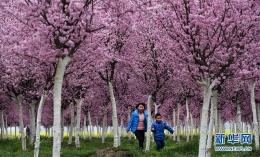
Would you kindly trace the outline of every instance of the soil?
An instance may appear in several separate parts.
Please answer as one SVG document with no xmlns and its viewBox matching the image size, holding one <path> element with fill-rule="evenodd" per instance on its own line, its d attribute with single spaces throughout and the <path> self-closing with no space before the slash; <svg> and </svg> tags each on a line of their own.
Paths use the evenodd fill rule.
<svg viewBox="0 0 260 157">
<path fill-rule="evenodd" d="M 114 148 L 107 148 L 105 149 L 99 150 L 94 153 L 93 155 L 89 156 L 90 157 L 130 157 L 130 155 L 126 152 L 128 151 L 116 151 L 112 149 Z"/>
</svg>

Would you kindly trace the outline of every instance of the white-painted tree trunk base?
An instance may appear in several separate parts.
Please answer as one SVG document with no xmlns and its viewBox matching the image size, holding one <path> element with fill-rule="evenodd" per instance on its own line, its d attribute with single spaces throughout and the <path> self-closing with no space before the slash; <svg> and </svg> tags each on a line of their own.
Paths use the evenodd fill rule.
<svg viewBox="0 0 260 157">
<path fill-rule="evenodd" d="M 104 111 L 105 113 L 103 118 L 103 122 L 102 135 L 102 144 L 106 143 L 105 142 L 106 132 L 107 134 L 106 130 L 107 132 L 107 106 L 105 106 Z"/>
<path fill-rule="evenodd" d="M 80 130 L 81 114 L 81 108 L 83 101 L 82 97 L 81 99 L 77 100 L 76 99 L 77 105 L 77 113 L 76 120 L 75 135 L 75 144 L 77 148 L 80 148 L 80 142 L 79 138 L 80 134 Z"/>
<path fill-rule="evenodd" d="M 31 131 L 30 140 L 30 145 L 33 145 L 35 137 L 35 107 L 36 101 L 33 100 L 29 105 L 30 109 L 29 108 L 30 118 L 30 133 Z"/>
<path fill-rule="evenodd" d="M 52 156 L 55 157 L 60 157 L 61 145 L 61 99 L 62 85 L 65 69 L 71 59 L 71 57 L 67 56 L 63 57 L 62 59 L 62 57 L 58 58 L 58 60 L 55 77 L 54 84 L 53 104 L 53 116 L 54 114 L 53 121 L 53 147 Z"/>
<path fill-rule="evenodd" d="M 175 109 L 173 109 L 173 117 L 174 129 L 175 133 L 173 135 L 173 141 L 176 141 L 176 134 L 177 130 L 176 119 L 176 115 L 175 117 L 176 113 Z"/>
<path fill-rule="evenodd" d="M 128 107 L 128 121 L 130 121 L 131 111 L 131 107 L 129 105 Z M 131 140 L 131 132 L 129 130 L 128 135 L 128 139 Z"/>
<path fill-rule="evenodd" d="M 71 119 L 69 132 L 69 136 L 68 145 L 71 145 L 72 143 L 73 132 L 74 124 L 75 119 L 73 118 L 75 117 L 74 112 L 74 104 L 73 101 L 70 105 L 70 109 L 71 113 L 70 116 L 71 114 Z"/>
<path fill-rule="evenodd" d="M 149 151 L 150 149 L 150 143 L 151 137 L 150 139 L 151 129 L 151 106 L 152 100 L 152 96 L 151 93 L 148 97 L 147 109 L 148 115 L 147 129 L 146 140 L 146 149 L 144 150 Z"/>
<path fill-rule="evenodd" d="M 117 108 L 115 99 L 113 90 L 113 86 L 111 82 L 109 80 L 108 84 L 109 88 L 110 98 L 112 105 L 112 109 L 113 115 L 112 120 L 114 132 L 114 147 L 118 147 L 119 145 L 118 129 L 118 125 L 117 112 Z"/>
<path fill-rule="evenodd" d="M 23 116 L 23 111 L 22 106 L 21 95 L 18 95 L 15 99 L 16 104 L 17 102 L 18 108 L 19 122 L 19 126 L 22 142 L 22 150 L 26 150 L 26 138 L 24 132 Z"/>
<path fill-rule="evenodd" d="M 193 139 L 195 128 L 194 127 L 193 120 L 192 113 L 190 113 L 190 117 L 191 125 L 191 138 Z"/>
<path fill-rule="evenodd" d="M 35 140 L 34 153 L 34 157 L 38 157 L 39 156 L 40 146 L 40 134 L 41 118 L 42 112 L 45 101 L 45 99 L 46 91 L 43 91 L 40 102 L 37 113 L 36 129 L 36 136 Z"/>
<path fill-rule="evenodd" d="M 179 144 L 180 140 L 180 135 L 181 131 L 180 124 L 180 105 L 181 104 L 177 103 L 177 125 L 176 130 L 177 136 L 176 134 L 177 138 L 177 141 Z"/>
<path fill-rule="evenodd" d="M 207 79 L 200 83 L 203 86 L 204 90 L 204 96 L 203 100 L 202 113 L 200 117 L 201 117 L 200 132 L 199 149 L 199 157 L 205 157 L 206 155 L 206 142 L 207 138 L 208 124 L 208 109 L 209 111 L 210 98 L 212 93 L 212 89 L 215 85 L 216 79 L 210 84 L 210 78 Z"/>
<path fill-rule="evenodd" d="M 86 115 L 84 115 L 83 126 L 84 124 L 83 129 L 83 139 L 86 139 Z"/>
<path fill-rule="evenodd" d="M 189 107 L 188 106 L 189 100 L 190 99 L 186 98 L 186 105 L 185 103 L 186 111 L 186 117 L 185 124 L 186 132 L 185 130 L 186 136 L 186 141 L 189 142 L 190 132 L 189 128 L 190 130 L 189 126 Z"/>
<path fill-rule="evenodd" d="M 4 120 L 3 113 L 3 109 L 0 110 L 0 114 L 1 128 L 1 139 L 4 139 Z"/>
<path fill-rule="evenodd" d="M 236 127 L 237 125 L 236 129 L 236 133 L 241 134 L 243 130 L 242 129 L 241 114 L 241 109 L 239 101 L 237 104 L 237 114 L 236 118 L 237 116 L 236 121 Z"/>
<path fill-rule="evenodd" d="M 92 123 L 91 118 L 90 111 L 88 111 L 88 116 L 89 128 L 90 126 L 89 131 L 89 140 L 92 140 Z"/>
<path fill-rule="evenodd" d="M 253 130 L 255 141 L 255 149 L 258 150 L 259 150 L 259 137 L 258 124 L 256 110 L 255 95 L 255 86 L 256 82 L 253 82 L 250 87 L 250 93 L 251 103 L 253 115 Z"/>
<path fill-rule="evenodd" d="M 212 138 L 213 126 L 215 122 L 215 116 L 214 116 L 217 109 L 217 96 L 218 94 L 216 90 L 215 89 L 212 93 L 211 102 L 211 108 L 210 119 L 208 133 L 207 141 L 206 150 L 206 157 L 210 157 L 211 156 L 212 146 Z"/>
</svg>

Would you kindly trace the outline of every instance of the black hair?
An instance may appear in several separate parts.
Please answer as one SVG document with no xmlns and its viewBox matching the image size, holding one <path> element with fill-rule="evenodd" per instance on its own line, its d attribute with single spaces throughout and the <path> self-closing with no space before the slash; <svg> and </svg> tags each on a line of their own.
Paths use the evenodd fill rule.
<svg viewBox="0 0 260 157">
<path fill-rule="evenodd" d="M 136 106 L 136 108 L 137 110 L 140 105 L 144 106 L 145 109 L 146 104 L 144 103 L 138 103 Z"/>
<path fill-rule="evenodd" d="M 160 113 L 156 113 L 155 116 L 156 119 L 159 115 L 160 116 L 162 117 Z"/>
</svg>

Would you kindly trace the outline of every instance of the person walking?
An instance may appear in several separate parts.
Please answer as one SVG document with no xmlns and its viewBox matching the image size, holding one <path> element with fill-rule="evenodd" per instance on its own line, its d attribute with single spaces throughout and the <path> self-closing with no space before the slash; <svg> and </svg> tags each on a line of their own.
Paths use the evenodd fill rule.
<svg viewBox="0 0 260 157">
<path fill-rule="evenodd" d="M 171 134 L 175 131 L 168 125 L 167 124 L 167 123 L 162 120 L 162 117 L 160 113 L 156 113 L 158 114 L 155 114 L 155 120 L 156 118 L 155 122 L 152 123 L 151 130 L 153 133 L 157 151 L 160 151 L 165 145 L 165 141 L 164 143 L 165 137 L 164 129 L 167 129 Z"/>
<path fill-rule="evenodd" d="M 126 132 L 128 133 L 131 130 L 135 135 L 139 142 L 139 149 L 142 150 L 144 149 L 143 142 L 144 144 L 144 135 L 147 130 L 148 114 L 148 113 L 145 109 L 145 103 L 138 103 L 135 110 L 131 115 L 130 119 L 126 128 Z"/>
</svg>

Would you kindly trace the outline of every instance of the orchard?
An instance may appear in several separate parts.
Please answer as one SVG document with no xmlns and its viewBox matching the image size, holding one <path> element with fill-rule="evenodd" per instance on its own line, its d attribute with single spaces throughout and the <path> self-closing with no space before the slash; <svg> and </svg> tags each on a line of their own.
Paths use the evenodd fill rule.
<svg viewBox="0 0 260 157">
<path fill-rule="evenodd" d="M 0 6 L 0 141 L 16 138 L 19 142 L 21 151 L 28 151 L 28 147 L 33 147 L 32 154 L 36 157 L 40 156 L 42 150 L 41 145 L 43 138 L 48 137 L 52 139 L 50 152 L 53 157 L 62 157 L 62 148 L 65 141 L 71 146 L 81 150 L 83 141 L 87 139 L 92 140 L 97 136 L 100 143 L 105 144 L 109 135 L 113 137 L 112 147 L 116 149 L 128 144 L 135 140 L 135 136 L 130 132 L 126 133 L 126 127 L 137 104 L 145 101 L 148 117 L 144 152 L 148 153 L 153 150 L 153 135 L 151 131 L 151 124 L 155 120 L 154 115 L 159 112 L 165 122 L 174 129 L 173 135 L 166 134 L 168 140 L 177 142 L 174 144 L 191 143 L 193 138 L 197 138 L 196 156 L 203 157 L 210 156 L 219 143 L 221 147 L 230 148 L 225 145 L 225 138 L 232 143 L 250 143 L 254 152 L 259 152 L 260 110 L 260 1 L 250 0 L 139 0 L 1 0 Z M 30 137 L 25 129 L 26 125 L 30 127 Z M 43 136 L 41 127 L 47 132 Z M 244 139 L 250 135 L 248 141 Z M 174 145 L 170 142 L 166 146 Z"/>
</svg>

